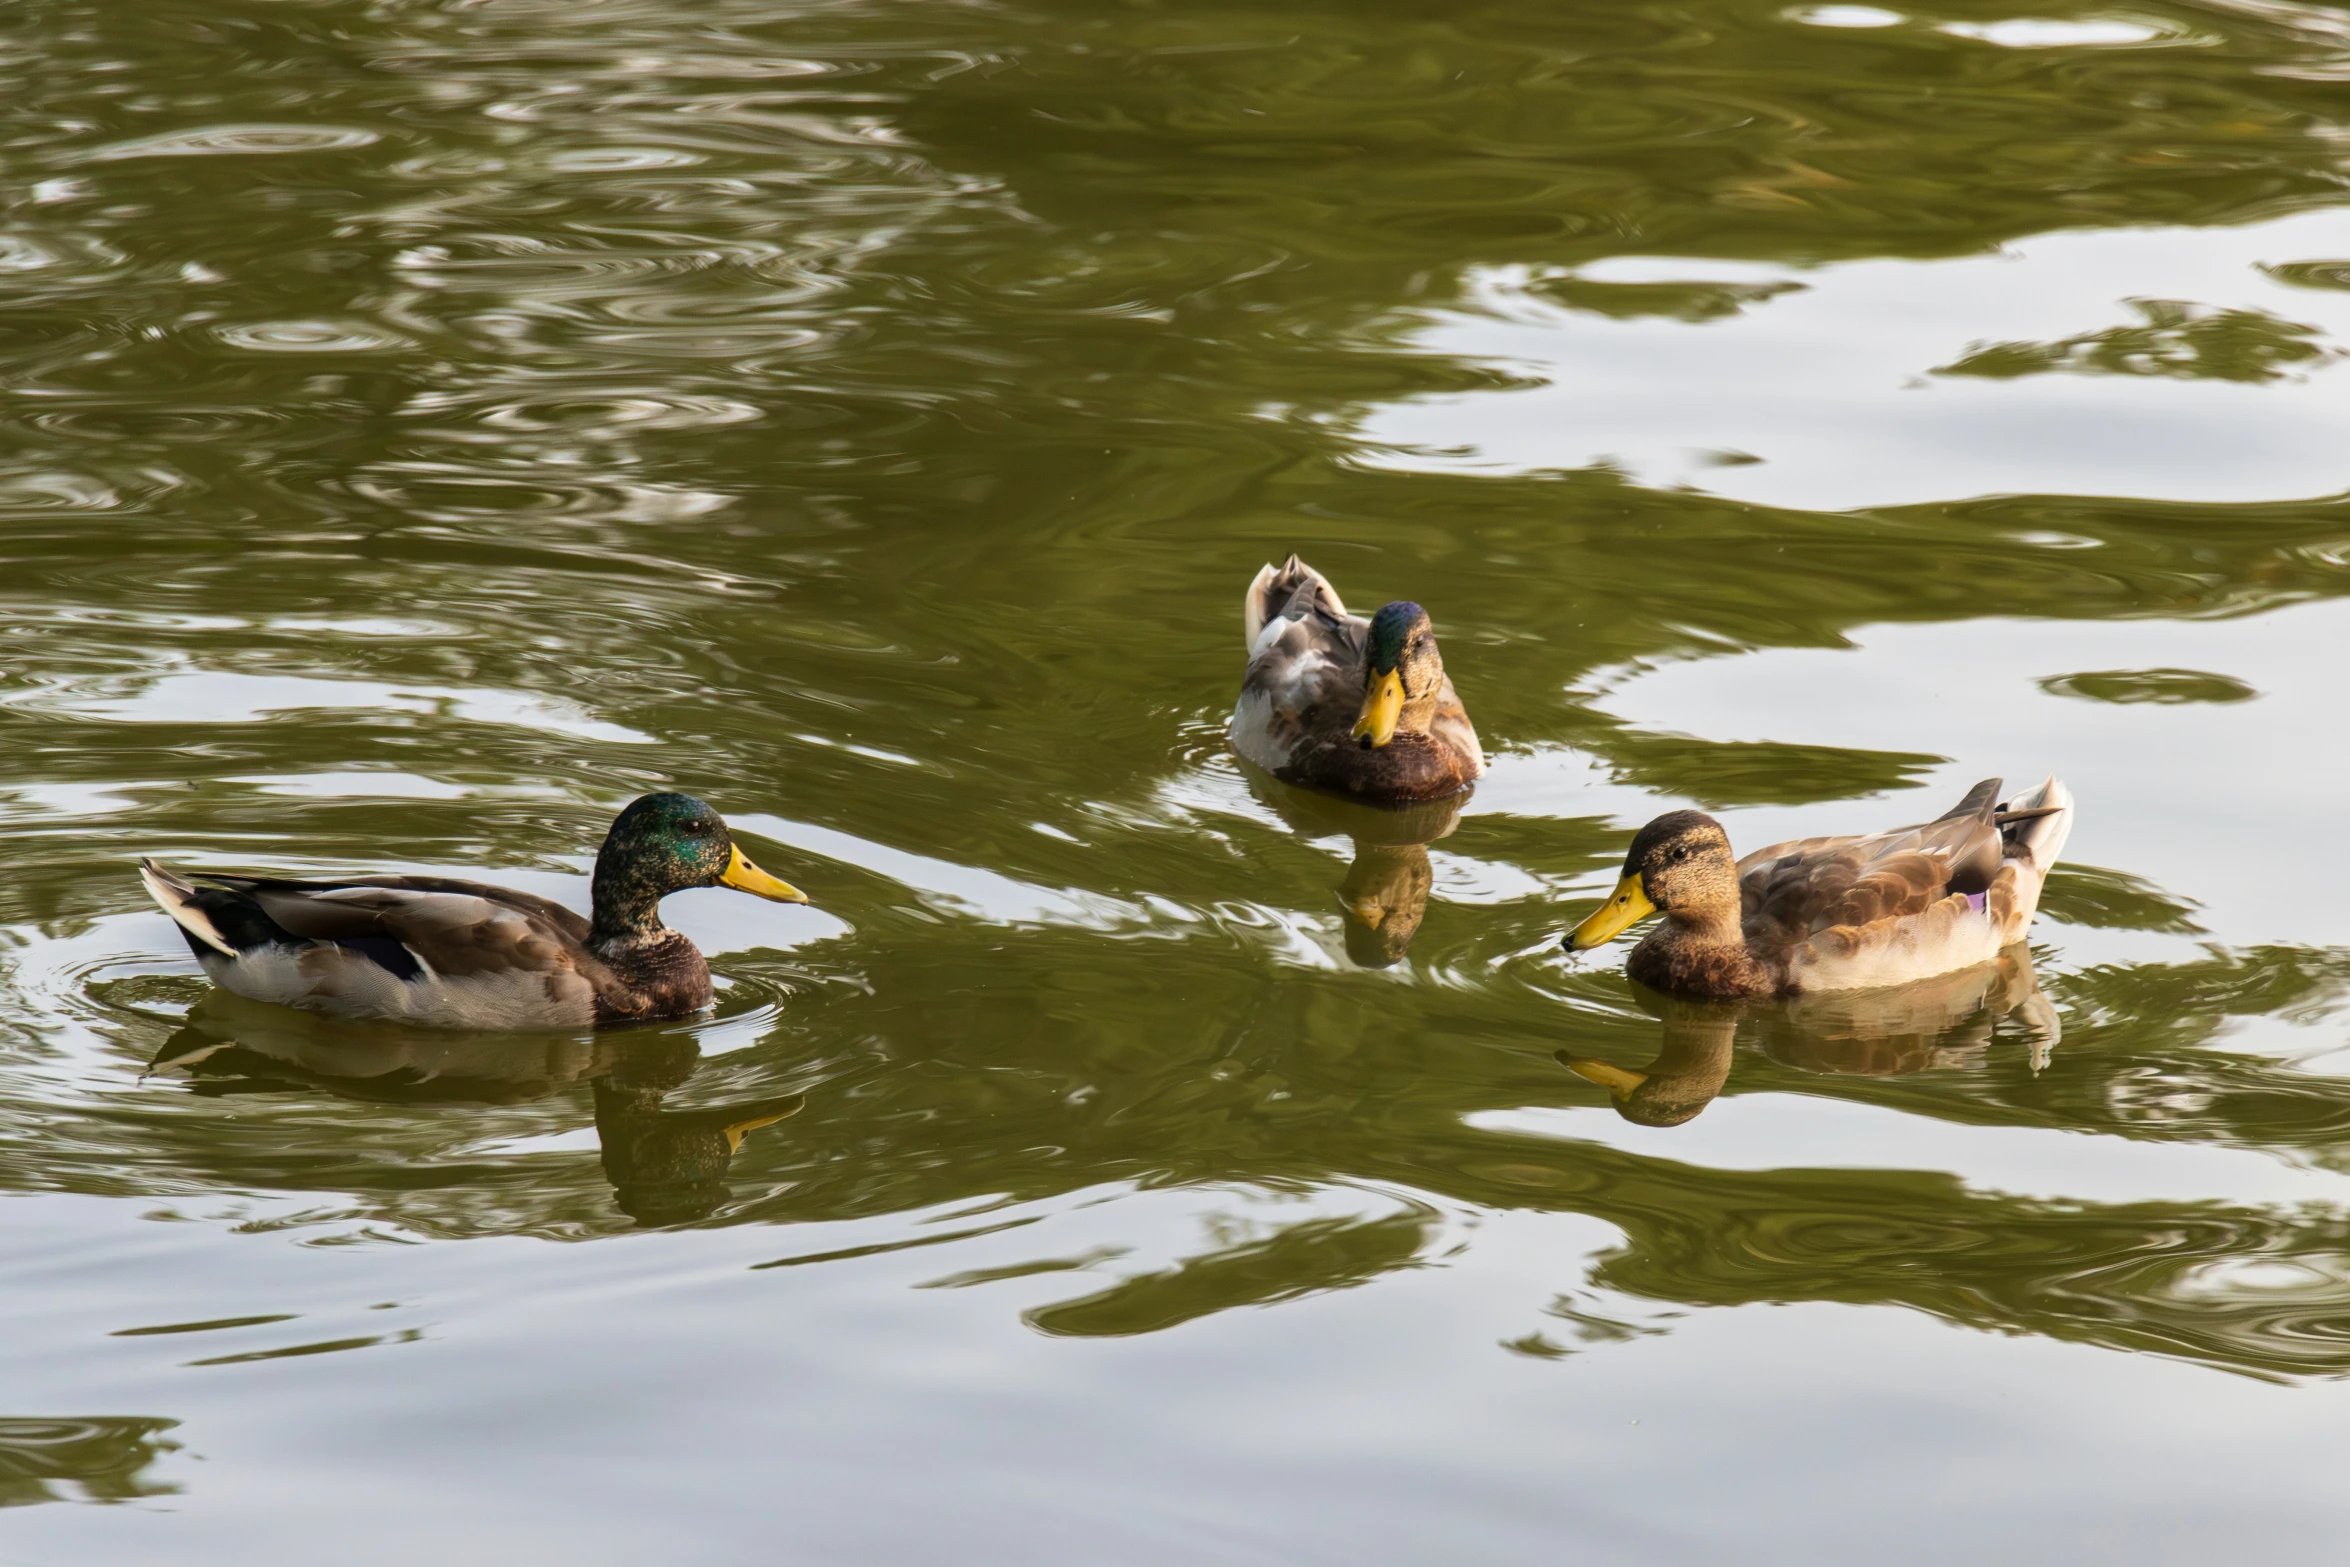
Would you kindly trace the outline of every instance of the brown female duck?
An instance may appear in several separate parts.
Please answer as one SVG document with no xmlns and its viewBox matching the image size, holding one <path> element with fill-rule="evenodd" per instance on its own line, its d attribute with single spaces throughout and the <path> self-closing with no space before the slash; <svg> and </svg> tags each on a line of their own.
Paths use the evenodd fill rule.
<svg viewBox="0 0 2350 1567">
<path fill-rule="evenodd" d="M 1283 780 L 1379 803 L 1399 803 L 1440 798 L 1467 789 L 1484 770 L 1482 747 L 1443 666 L 1427 611 L 1408 601 L 1389 602 L 1369 620 L 1350 615 L 1328 581 L 1293 554 L 1281 568 L 1262 567 L 1243 602 L 1249 660 L 1229 731 L 1238 753 Z"/>
<path fill-rule="evenodd" d="M 1594 948 L 1653 913 L 1664 918 L 1634 949 L 1626 964 L 1627 975 L 1655 989 L 1679 995 L 1731 998 L 1894 985 L 1990 961 L 2027 932 L 2046 878 L 2068 837 L 2073 816 L 2070 792 L 2053 777 L 2033 791 L 2001 803 L 1997 778 L 1980 783 L 1951 811 L 1931 822 L 1866 836 L 1826 837 L 1775 844 L 1735 861 L 1721 824 L 1697 811 L 1676 811 L 1655 819 L 1634 838 L 1616 891 L 1565 939 L 1571 951 Z"/>
</svg>

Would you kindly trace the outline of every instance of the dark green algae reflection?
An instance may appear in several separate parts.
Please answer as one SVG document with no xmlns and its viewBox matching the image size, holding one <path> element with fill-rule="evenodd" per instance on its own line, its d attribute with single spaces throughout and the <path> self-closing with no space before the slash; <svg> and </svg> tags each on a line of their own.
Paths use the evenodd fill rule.
<svg viewBox="0 0 2350 1567">
<path fill-rule="evenodd" d="M 1763 1170 L 1683 1162 L 1676 1141 L 1541 1135 L 1495 1115 L 1604 1110 L 1552 1052 L 1638 1066 L 1659 1033 L 1613 969 L 1549 956 L 1567 904 L 1613 864 L 1634 799 L 1902 814 L 1941 755 L 1651 731 L 1584 700 L 1601 672 L 1767 648 L 1839 648 L 1869 625 L 2239 618 L 2342 598 L 2350 587 L 2350 503 L 2003 496 L 1846 514 L 1774 509 L 1582 471 L 1529 475 L 1373 471 L 1346 429 L 1364 406 L 1512 381 L 1412 341 L 1474 267 L 1573 269 L 1624 254 L 1788 263 L 1964 254 L 2051 229 L 2239 224 L 2341 201 L 2343 35 L 2319 7 L 2136 5 L 2144 46 L 2011 49 L 1937 28 L 2004 17 L 1956 2 L 1882 29 L 1813 26 L 1776 5 L 935 6 L 158 4 L 20 6 L 0 19 L 0 435 L 0 823 L 9 856 L 0 1186 L 138 1200 L 271 1194 L 401 1237 L 601 1239 L 635 1227 L 612 1128 L 641 1112 L 722 1136 L 741 1106 L 806 1105 L 697 1172 L 654 1221 L 771 1227 L 1180 1185 L 1377 1198 L 1072 1294 L 1031 1319 L 1054 1334 L 1129 1335 L 1441 1264 L 1447 1213 L 1582 1213 L 1622 1231 L 1585 1285 L 1678 1308 L 1837 1300 L 2288 1379 L 2350 1373 L 2349 1219 L 2325 1203 L 2014 1195 L 1950 1170 L 1813 1167 L 1792 1136 Z M 560 890 L 617 802 L 658 783 L 705 794 L 821 905 L 803 914 L 681 911 L 731 983 L 716 1019 L 655 1044 L 698 1069 L 622 1105 L 611 1073 L 553 1066 L 512 1102 L 449 1105 L 233 1056 L 240 1077 L 152 1078 L 203 991 L 127 873 L 135 851 L 221 865 L 486 867 Z M 2350 955 L 2211 927 L 2167 883 L 2164 836 L 2137 830 L 2057 881 L 2035 966 L 2062 1043 L 1995 1024 L 1963 1050 L 1888 1055 L 1915 1072 L 1832 1071 L 1747 1035 L 1721 1087 L 1968 1129 L 2080 1134 L 2065 1146 L 2191 1148 L 2339 1171 L 2350 1093 L 2274 1045 L 2275 1027 L 2339 1032 Z M 1247 574 L 1294 547 L 1356 593 L 1426 602 L 1498 769 L 1455 826 L 1352 873 L 1346 825 L 1256 793 L 1221 747 Z M 1565 306 L 1702 323 L 1780 307 L 1771 291 L 1723 302 L 1565 289 Z M 1402 946 L 1352 937 L 1338 901 L 1417 906 Z M 2247 1258 L 2319 1281 L 2285 1292 L 2230 1284 Z M 2039 759 L 1963 757 L 1966 777 Z"/>
</svg>

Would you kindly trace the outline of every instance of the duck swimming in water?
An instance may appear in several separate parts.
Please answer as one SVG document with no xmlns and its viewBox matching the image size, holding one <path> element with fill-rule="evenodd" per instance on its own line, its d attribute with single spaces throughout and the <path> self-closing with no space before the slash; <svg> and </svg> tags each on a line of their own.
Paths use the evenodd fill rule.
<svg viewBox="0 0 2350 1567">
<path fill-rule="evenodd" d="M 1628 976 L 1659 991 L 1686 996 L 1734 998 L 1895 985 L 1991 961 L 2025 934 L 2073 823 L 2072 796 L 2054 777 L 2011 801 L 1999 801 L 2000 779 L 1981 781 L 1951 811 L 1929 823 L 1863 836 L 1813 838 L 1771 845 L 1735 861 L 1721 824 L 1697 811 L 1676 811 L 1654 819 L 1634 838 L 1615 891 L 1565 939 L 1569 950 L 1590 950 L 1651 915 L 1664 916 L 1626 960 Z"/>
<path fill-rule="evenodd" d="M 141 877 L 216 985 L 242 996 L 341 1017 L 468 1029 L 581 1028 L 680 1017 L 707 1008 L 714 998 L 708 965 L 688 937 L 661 924 L 658 904 L 669 892 L 725 885 L 777 902 L 806 902 L 804 894 L 751 864 L 716 811 L 691 795 L 662 793 L 641 797 L 619 813 L 595 859 L 591 919 L 533 894 L 455 878 L 395 874 L 317 881 L 178 871 L 150 859 L 141 861 Z"/>
<path fill-rule="evenodd" d="M 1236 752 L 1281 779 L 1378 803 L 1404 803 L 1440 798 L 1468 789 L 1486 766 L 1478 738 L 1445 671 L 1430 618 L 1416 602 L 1390 602 L 1368 620 L 1349 614 L 1330 583 L 1293 553 L 1281 568 L 1263 567 L 1250 585 L 1243 606 L 1249 659 L 1229 732 Z"/>
</svg>

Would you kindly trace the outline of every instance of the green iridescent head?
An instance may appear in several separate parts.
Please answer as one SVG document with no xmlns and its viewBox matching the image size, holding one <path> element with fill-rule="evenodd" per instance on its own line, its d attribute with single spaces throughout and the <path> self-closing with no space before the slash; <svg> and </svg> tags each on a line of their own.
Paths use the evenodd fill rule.
<svg viewBox="0 0 2350 1567">
<path fill-rule="evenodd" d="M 1372 618 L 1367 638 L 1367 652 L 1370 669 L 1380 673 L 1397 669 L 1415 631 L 1424 633 L 1432 646 L 1433 640 L 1432 623 L 1423 607 L 1409 601 L 1396 601 L 1384 605 Z"/>
<path fill-rule="evenodd" d="M 1388 744 L 1399 728 L 1412 733 L 1424 727 L 1445 677 L 1431 621 L 1425 609 L 1410 601 L 1397 601 L 1384 605 L 1372 619 L 1366 638 L 1365 697 L 1352 737 L 1367 749 Z"/>
<path fill-rule="evenodd" d="M 726 885 L 778 902 L 806 902 L 805 895 L 753 865 L 735 843 L 723 819 L 705 802 L 683 793 L 656 793 L 636 799 L 617 816 L 597 857 L 592 888 L 598 934 L 610 935 L 657 926 L 656 905 L 667 894 L 689 888 Z"/>
</svg>

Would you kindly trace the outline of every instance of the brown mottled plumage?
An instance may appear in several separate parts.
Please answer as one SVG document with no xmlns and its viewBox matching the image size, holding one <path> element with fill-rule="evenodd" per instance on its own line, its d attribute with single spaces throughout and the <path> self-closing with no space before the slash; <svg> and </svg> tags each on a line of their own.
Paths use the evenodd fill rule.
<svg viewBox="0 0 2350 1567">
<path fill-rule="evenodd" d="M 1430 619 L 1417 605 L 1402 601 L 1387 605 L 1370 621 L 1350 615 L 1327 580 L 1292 554 L 1281 568 L 1263 567 L 1243 602 L 1249 661 L 1229 729 L 1238 753 L 1283 780 L 1382 804 L 1438 799 L 1467 789 L 1484 770 L 1482 747 L 1442 665 Z M 1374 721 L 1385 688 L 1384 722 Z"/>
<path fill-rule="evenodd" d="M 1932 822 L 1867 836 L 1816 838 L 1773 845 L 1735 861 L 1720 824 L 1699 812 L 1679 811 L 1655 819 L 1634 839 L 1616 892 L 1567 939 L 1576 950 L 1595 946 L 1652 912 L 1665 916 L 1626 960 L 1629 977 L 1672 994 L 1730 998 L 1893 985 L 1990 961 L 2024 934 L 2071 826 L 2071 796 L 2053 777 L 2032 793 L 2001 804 L 1996 778 L 1977 785 L 1953 810 Z"/>
</svg>

